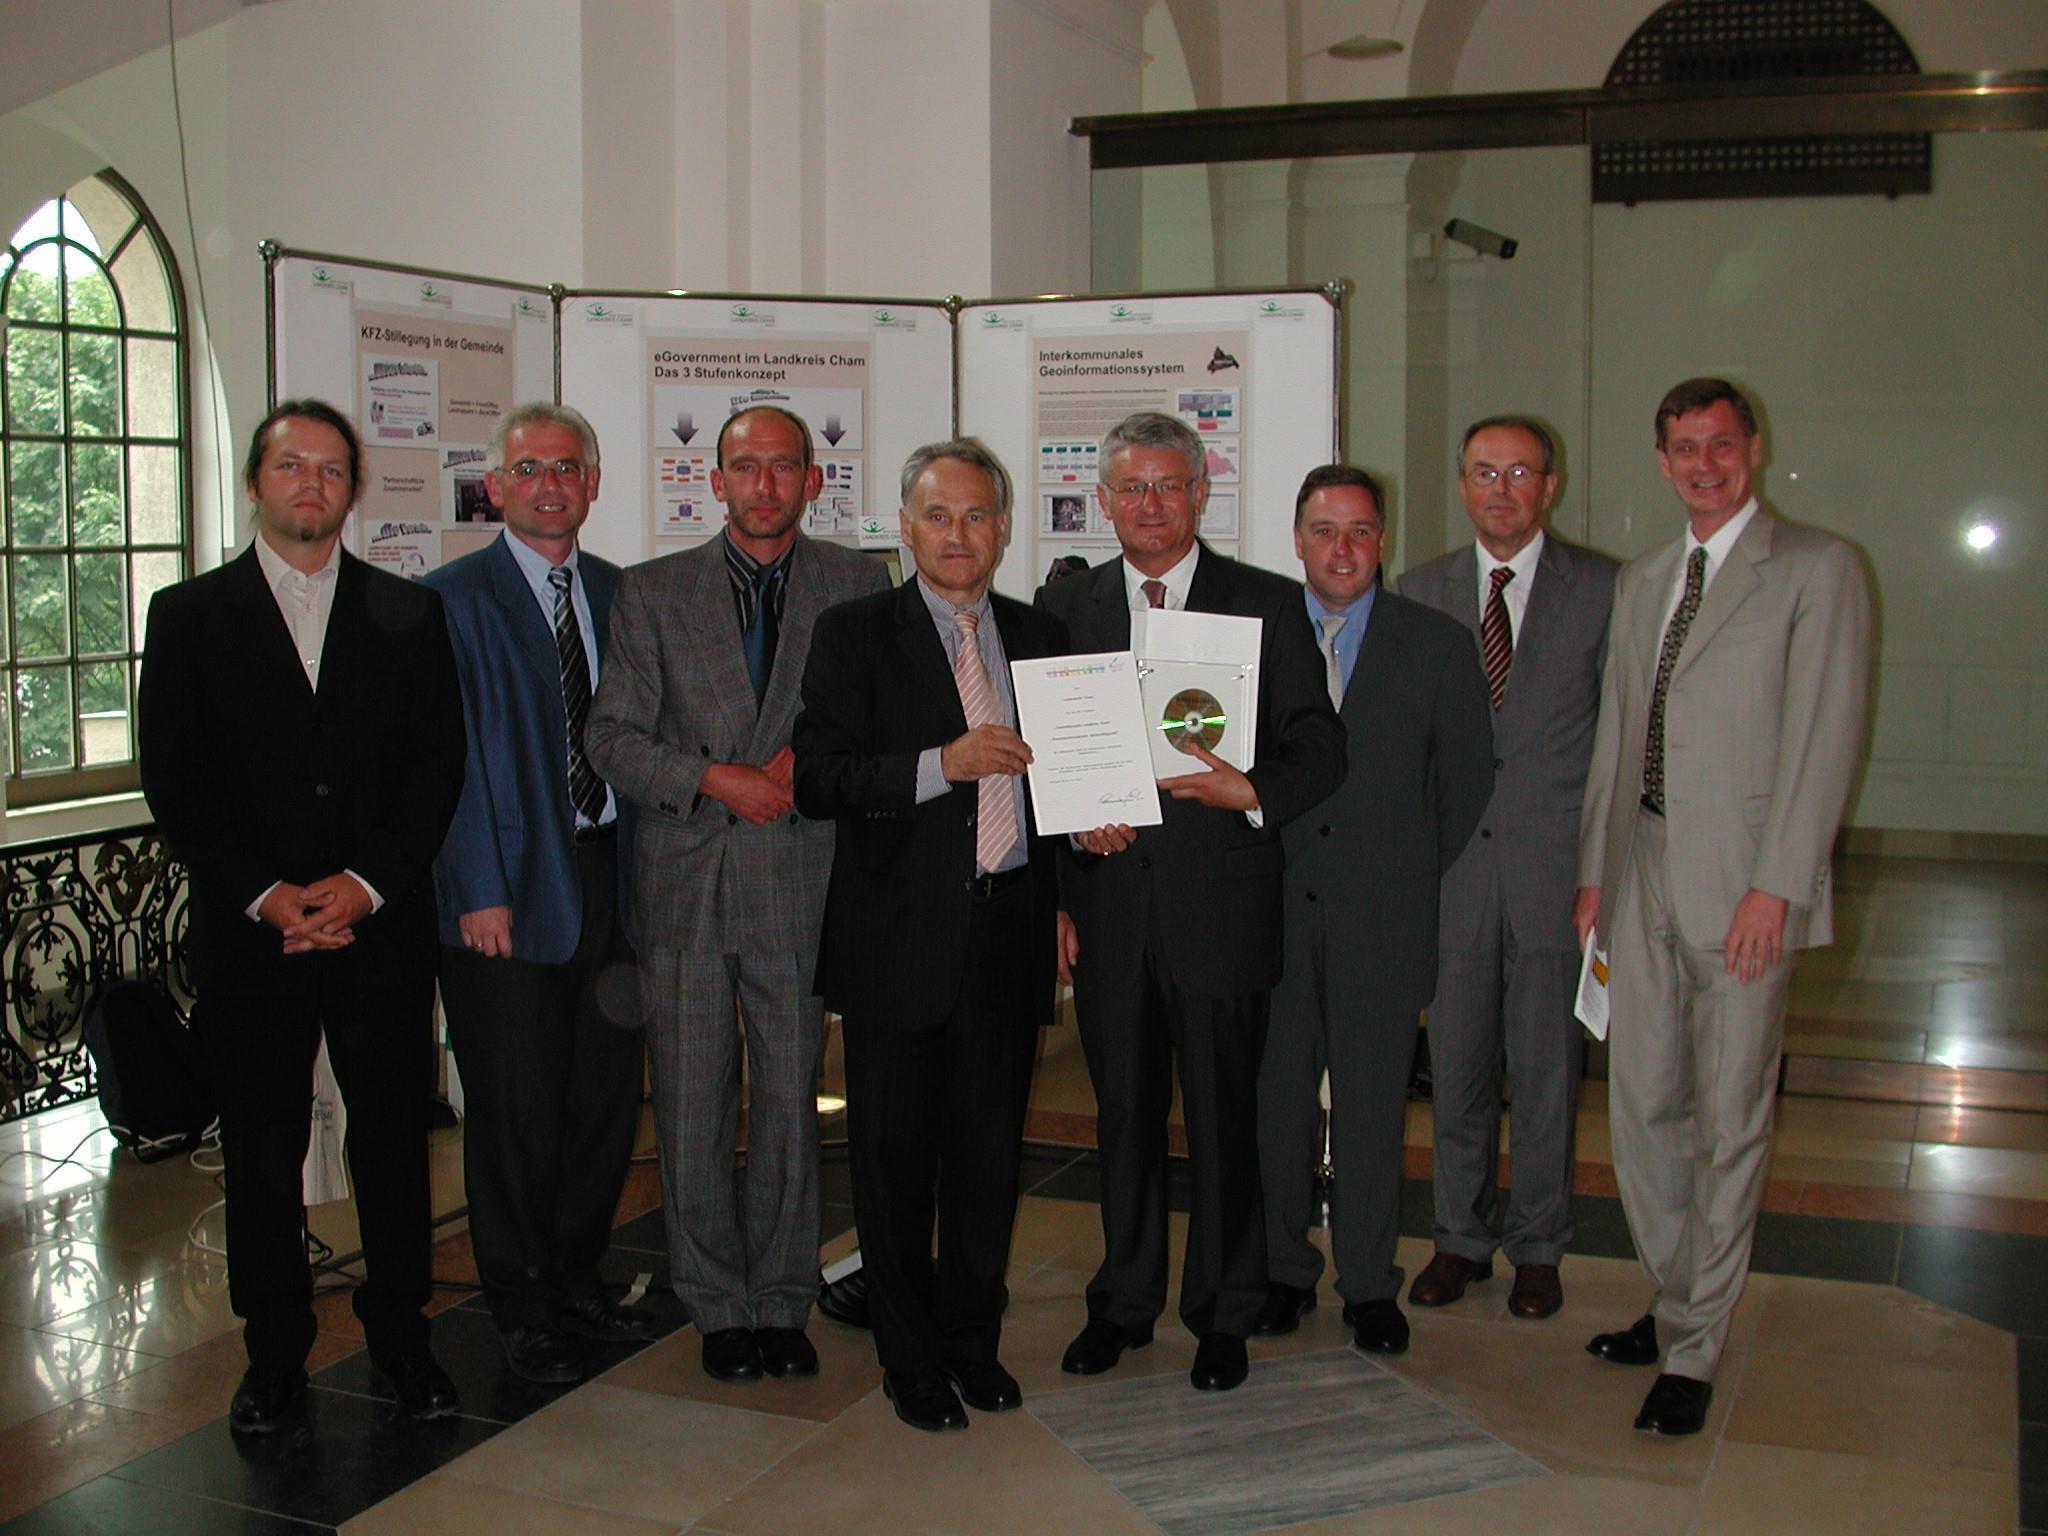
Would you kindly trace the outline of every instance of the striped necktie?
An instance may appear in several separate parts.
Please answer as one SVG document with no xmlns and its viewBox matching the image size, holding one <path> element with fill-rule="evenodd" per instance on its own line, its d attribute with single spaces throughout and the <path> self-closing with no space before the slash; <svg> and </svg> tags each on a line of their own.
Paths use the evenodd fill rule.
<svg viewBox="0 0 2048 1536">
<path fill-rule="evenodd" d="M 1514 579 L 1515 573 L 1509 566 L 1498 566 L 1491 572 L 1491 584 L 1481 625 L 1482 657 L 1490 688 L 1492 704 L 1495 709 L 1500 708 L 1504 698 L 1513 655 L 1512 629 L 1503 594 L 1504 587 Z"/>
<path fill-rule="evenodd" d="M 553 623 L 567 724 L 568 774 L 571 804 L 592 826 L 599 823 L 606 804 L 606 790 L 584 752 L 584 734 L 592 693 L 588 663 L 578 621 L 570 594 L 572 574 L 568 566 L 558 565 L 549 569 L 547 579 L 553 591 Z"/>
<path fill-rule="evenodd" d="M 978 616 L 973 610 L 956 610 L 952 616 L 958 633 L 954 659 L 954 677 L 968 727 L 1004 723 L 978 644 Z M 994 873 L 1018 839 L 1013 784 L 1009 775 L 989 774 L 978 781 L 976 854 L 977 868 L 986 873 Z"/>
</svg>

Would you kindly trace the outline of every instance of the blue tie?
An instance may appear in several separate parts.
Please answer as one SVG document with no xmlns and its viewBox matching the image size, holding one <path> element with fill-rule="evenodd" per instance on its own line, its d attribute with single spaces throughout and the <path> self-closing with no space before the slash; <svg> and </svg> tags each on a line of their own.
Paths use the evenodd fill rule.
<svg viewBox="0 0 2048 1536">
<path fill-rule="evenodd" d="M 776 586 L 784 568 L 777 566 L 756 570 L 753 583 L 753 606 L 748 625 L 743 637 L 743 650 L 758 710 L 764 699 L 777 648 L 778 623 L 775 611 Z"/>
</svg>

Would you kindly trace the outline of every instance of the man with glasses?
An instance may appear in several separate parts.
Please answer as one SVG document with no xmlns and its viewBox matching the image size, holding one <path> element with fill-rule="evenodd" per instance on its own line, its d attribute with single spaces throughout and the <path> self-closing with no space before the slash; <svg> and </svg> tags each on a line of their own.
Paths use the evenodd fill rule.
<svg viewBox="0 0 2048 1536">
<path fill-rule="evenodd" d="M 1479 645 L 1492 705 L 1495 781 L 1478 833 L 1442 880 L 1435 995 L 1427 1016 L 1434 1070 L 1434 1255 L 1409 1286 L 1410 1303 L 1431 1308 L 1458 1301 L 1470 1284 L 1490 1278 L 1496 1248 L 1516 1268 L 1507 1310 L 1522 1319 L 1551 1317 L 1564 1302 L 1558 1263 L 1571 1239 L 1573 1123 L 1585 1038 L 1572 1012 L 1580 955 L 1570 926 L 1577 867 L 1577 829 L 1594 732 L 1616 561 L 1561 540 L 1545 527 L 1559 484 L 1549 431 L 1530 418 L 1494 415 L 1469 426 L 1458 449 L 1459 484 L 1475 541 L 1409 571 L 1399 591 L 1458 620 Z M 1512 1185 L 1503 1219 L 1497 1208 L 1502 1069 L 1512 1083 Z"/>
<path fill-rule="evenodd" d="M 485 491 L 505 530 L 497 541 L 422 578 L 443 597 L 456 656 L 470 751 L 462 795 L 435 869 L 440 918 L 442 996 L 463 1089 L 465 1187 L 479 1280 L 513 1371 L 529 1381 L 578 1381 L 589 1363 L 576 1333 L 605 1340 L 645 1337 L 649 1321 L 606 1296 L 598 1272 L 629 1161 L 640 1101 L 644 1036 L 634 987 L 619 802 L 590 765 L 583 740 L 592 692 L 604 673 L 618 568 L 578 548 L 578 534 L 599 491 L 597 436 L 578 411 L 535 402 L 507 412 L 492 434 Z"/>
<path fill-rule="evenodd" d="M 591 713 L 587 741 L 593 765 L 635 808 L 635 932 L 648 1021 L 672 1283 L 699 1330 L 706 1373 L 729 1383 L 815 1375 L 818 1357 L 804 1330 L 818 1287 L 819 1188 L 816 1091 L 824 1012 L 813 988 L 835 826 L 795 811 L 790 738 L 814 624 L 825 607 L 887 587 L 884 567 L 852 550 L 804 536 L 798 523 L 823 483 L 806 423 L 778 406 L 738 411 L 721 428 L 710 486 L 728 509 L 723 533 L 703 545 L 625 571 L 615 607 L 610 662 Z M 743 1029 L 749 1091 L 743 1214 L 735 1205 L 733 1176 Z"/>
<path fill-rule="evenodd" d="M 1653 1286 L 1651 1310 L 1626 1330 L 1595 1335 L 1587 1350 L 1616 1365 L 1663 1366 L 1635 1419 L 1637 1429 L 1686 1436 L 1705 1427 L 1712 1383 L 1746 1277 L 1764 1186 L 1793 953 L 1832 941 L 1831 851 L 1862 749 L 1870 666 L 1870 596 L 1860 557 L 1843 539 L 1774 517 L 1752 491 L 1764 448 L 1751 402 L 1728 380 L 1696 377 L 1671 388 L 1653 415 L 1657 461 L 1686 513 L 1686 532 L 1620 571 L 1583 813 L 1575 925 L 1582 945 L 1595 930 L 1610 959 L 1610 1117 L 1615 1173 L 1635 1248 Z"/>
<path fill-rule="evenodd" d="M 1180 1317 L 1199 1342 L 1190 1379 L 1199 1390 L 1230 1390 L 1246 1378 L 1246 1340 L 1265 1295 L 1265 1253 L 1254 1092 L 1266 1030 L 1268 995 L 1281 970 L 1281 826 L 1327 796 L 1344 777 L 1344 741 L 1293 582 L 1209 551 L 1196 537 L 1207 488 L 1203 443 L 1183 421 L 1143 411 L 1114 426 L 1101 443 L 1098 497 L 1122 544 L 1122 557 L 1045 587 L 1040 602 L 1067 625 L 1075 653 L 1128 650 L 1132 610 L 1150 607 L 1242 615 L 1262 620 L 1255 766 L 1242 773 L 1196 744 L 1202 770 L 1161 780 L 1163 824 L 1139 829 L 1113 824 L 1083 834 L 1063 867 L 1060 976 L 1073 981 L 1078 1022 L 1097 1101 L 1105 1258 L 1087 1289 L 1088 1321 L 1063 1357 L 1066 1372 L 1096 1375 L 1150 1340 L 1167 1291 L 1166 1150 L 1172 1064 L 1177 1058 L 1194 1186 L 1180 1298 Z"/>
<path fill-rule="evenodd" d="M 1485 686 L 1474 644 L 1454 621 L 1378 586 L 1386 520 L 1380 486 L 1363 470 L 1335 463 L 1309 471 L 1297 495 L 1294 535 L 1306 582 L 1293 595 L 1293 620 L 1322 650 L 1324 681 L 1346 727 L 1350 767 L 1340 787 L 1286 829 L 1284 967 L 1258 1083 L 1259 1142 L 1266 1207 L 1268 1290 L 1254 1330 L 1263 1336 L 1291 1332 L 1315 1302 L 1325 1256 L 1313 1242 L 1319 1083 L 1327 1071 L 1333 1184 L 1330 1244 L 1343 1316 L 1359 1349 L 1388 1356 L 1406 1350 L 1410 1331 L 1396 1301 L 1403 1276 L 1395 1261 L 1403 1167 L 1405 1097 L 1419 1016 L 1434 987 L 1439 879 L 1467 844 L 1492 789 L 1492 750 Z"/>
</svg>

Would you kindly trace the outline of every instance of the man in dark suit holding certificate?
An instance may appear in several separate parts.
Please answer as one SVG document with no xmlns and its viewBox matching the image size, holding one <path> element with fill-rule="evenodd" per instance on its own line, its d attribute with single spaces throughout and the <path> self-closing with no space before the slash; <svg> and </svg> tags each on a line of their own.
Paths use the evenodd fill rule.
<svg viewBox="0 0 2048 1536">
<path fill-rule="evenodd" d="M 1172 1098 L 1168 1064 L 1177 1057 L 1195 1189 L 1180 1298 L 1181 1319 L 1200 1341 L 1191 1378 L 1197 1389 L 1230 1390 L 1246 1378 L 1245 1339 L 1265 1298 L 1265 1257 L 1254 1090 L 1266 1032 L 1268 992 L 1280 976 L 1282 825 L 1328 795 L 1344 778 L 1344 744 L 1293 582 L 1210 552 L 1196 538 L 1207 489 L 1203 444 L 1181 420 L 1141 411 L 1113 427 L 1101 445 L 1098 497 L 1119 538 L 1123 557 L 1046 588 L 1041 602 L 1067 625 L 1075 653 L 1128 650 L 1134 610 L 1148 607 L 1243 615 L 1262 620 L 1255 765 L 1244 773 L 1195 744 L 1202 771 L 1161 780 L 1163 824 L 1139 829 L 1112 824 L 1081 835 L 1062 866 L 1062 975 L 1072 975 L 1078 1023 L 1098 1104 L 1105 1259 L 1087 1288 L 1088 1322 L 1066 1352 L 1063 1369 L 1084 1376 L 1112 1369 L 1125 1350 L 1148 1344 L 1167 1293 L 1165 1129 Z"/>
<path fill-rule="evenodd" d="M 1065 629 L 1049 616 L 987 590 L 1010 534 L 1010 477 L 976 439 L 920 447 L 902 470 L 901 534 L 917 570 L 900 588 L 838 605 L 820 616 L 803 682 L 803 710 L 793 731 L 795 800 L 803 815 L 838 819 L 838 839 L 821 941 L 819 992 L 843 1016 L 853 1188 L 874 1334 L 887 1394 L 904 1421 L 924 1431 L 965 1427 L 967 1407 L 998 1412 L 1021 1404 L 1020 1388 L 997 1359 L 1023 1119 L 1038 1029 L 1051 1015 L 1057 887 L 1052 843 L 1034 837 L 1008 662 L 1064 653 Z"/>
</svg>

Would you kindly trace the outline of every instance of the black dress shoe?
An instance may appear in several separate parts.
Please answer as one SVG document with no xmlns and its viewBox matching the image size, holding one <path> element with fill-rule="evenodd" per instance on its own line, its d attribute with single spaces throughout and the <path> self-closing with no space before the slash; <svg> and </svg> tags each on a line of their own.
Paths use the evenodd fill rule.
<svg viewBox="0 0 2048 1536">
<path fill-rule="evenodd" d="M 1023 1400 L 1020 1386 L 1014 1377 L 995 1360 L 983 1362 L 952 1361 L 943 1366 L 943 1373 L 968 1407 L 987 1412 L 1001 1412 L 1019 1408 Z"/>
<path fill-rule="evenodd" d="M 835 1281 L 821 1285 L 816 1310 L 829 1319 L 847 1326 L 863 1329 L 871 1328 L 871 1320 L 864 1269 L 857 1269 Z"/>
<path fill-rule="evenodd" d="M 702 1362 L 705 1372 L 717 1380 L 733 1383 L 753 1382 L 762 1375 L 762 1357 L 753 1331 L 742 1326 L 712 1331 L 702 1337 Z"/>
<path fill-rule="evenodd" d="M 640 1340 L 652 1337 L 655 1323 L 649 1314 L 636 1308 L 623 1306 L 600 1293 L 593 1292 L 568 1299 L 561 1306 L 561 1321 L 567 1327 L 591 1337 L 609 1340 Z"/>
<path fill-rule="evenodd" d="M 533 1325 L 501 1331 L 500 1336 L 511 1371 L 522 1379 L 541 1384 L 563 1384 L 581 1380 L 585 1372 L 581 1351 L 566 1334 L 556 1329 Z"/>
<path fill-rule="evenodd" d="M 1243 1383 L 1249 1373 L 1245 1340 L 1232 1335 L 1211 1333 L 1201 1336 L 1190 1374 L 1191 1383 L 1199 1391 L 1229 1391 Z"/>
<path fill-rule="evenodd" d="M 1282 1336 L 1296 1331 L 1301 1318 L 1316 1307 L 1315 1289 L 1298 1287 L 1280 1282 L 1269 1282 L 1266 1297 L 1253 1322 L 1251 1331 L 1255 1336 L 1266 1337 Z"/>
<path fill-rule="evenodd" d="M 1354 1330 L 1354 1342 L 1359 1349 L 1369 1353 L 1392 1356 L 1405 1353 L 1410 1344 L 1410 1327 L 1396 1300 L 1390 1297 L 1367 1302 L 1348 1305 L 1343 1310 L 1343 1321 Z"/>
<path fill-rule="evenodd" d="M 897 1417 L 912 1427 L 927 1432 L 941 1432 L 965 1429 L 969 1423 L 965 1411 L 943 1373 L 936 1371 L 924 1373 L 885 1371 L 883 1381 L 885 1394 L 892 1403 Z"/>
<path fill-rule="evenodd" d="M 1138 1334 L 1104 1318 L 1091 1318 L 1065 1351 L 1061 1369 L 1068 1374 L 1087 1375 L 1101 1374 L 1113 1368 L 1126 1350 L 1144 1347 L 1153 1340 L 1150 1327 Z"/>
<path fill-rule="evenodd" d="M 812 1378 L 819 1373 L 819 1361 L 815 1348 L 802 1329 L 761 1327 L 753 1331 L 762 1371 L 780 1379 Z"/>
<path fill-rule="evenodd" d="M 245 1373 L 232 1400 L 230 1420 L 233 1431 L 249 1434 L 266 1434 L 278 1430 L 304 1396 L 307 1386 L 307 1373 L 301 1368 L 286 1368 L 251 1365 Z"/>
<path fill-rule="evenodd" d="M 1635 1421 L 1635 1429 L 1670 1436 L 1683 1436 L 1698 1433 L 1703 1429 L 1712 1393 L 1711 1383 L 1665 1372 L 1657 1377 Z"/>
<path fill-rule="evenodd" d="M 371 1361 L 373 1379 L 380 1377 L 398 1403 L 421 1419 L 435 1419 L 455 1413 L 459 1405 L 459 1394 L 454 1383 L 426 1349 L 422 1348 L 380 1359 L 373 1354 Z"/>
<path fill-rule="evenodd" d="M 1656 1364 L 1659 1354 L 1654 1318 L 1647 1313 L 1626 1331 L 1596 1334 L 1587 1345 L 1587 1352 L 1611 1363 L 1632 1366 Z"/>
</svg>

